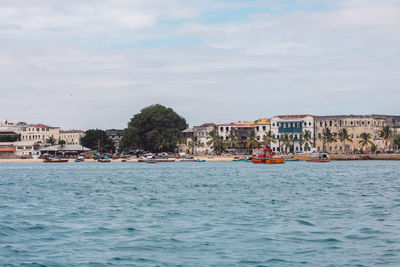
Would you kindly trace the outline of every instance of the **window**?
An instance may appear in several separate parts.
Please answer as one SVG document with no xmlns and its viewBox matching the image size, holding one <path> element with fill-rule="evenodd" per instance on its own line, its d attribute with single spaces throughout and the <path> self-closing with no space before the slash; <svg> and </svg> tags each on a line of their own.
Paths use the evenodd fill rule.
<svg viewBox="0 0 400 267">
<path fill-rule="evenodd" d="M 313 125 L 311 124 L 313 123 L 309 122 L 309 126 Z"/>
<path fill-rule="evenodd" d="M 224 128 L 222 127 L 220 127 L 220 131 L 223 132 L 224 130 Z"/>
<path fill-rule="evenodd" d="M 257 136 L 257 140 L 259 141 L 260 140 L 260 136 Z"/>
<path fill-rule="evenodd" d="M 275 127 L 275 123 L 272 123 L 272 126 Z"/>
<path fill-rule="evenodd" d="M 322 127 L 322 121 L 320 121 L 320 127 Z"/>
<path fill-rule="evenodd" d="M 259 126 L 258 127 L 257 125 L 256 130 L 259 131 Z"/>
<path fill-rule="evenodd" d="M 318 138 L 321 138 L 321 133 L 318 133 Z"/>
<path fill-rule="evenodd" d="M 262 127 L 263 131 L 266 131 L 266 126 L 264 126 Z"/>
<path fill-rule="evenodd" d="M 297 134 L 295 134 L 294 139 L 297 139 Z"/>
<path fill-rule="evenodd" d="M 330 121 L 329 125 L 332 126 L 332 121 Z"/>
<path fill-rule="evenodd" d="M 277 135 L 277 139 L 279 139 L 279 135 Z"/>
<path fill-rule="evenodd" d="M 226 127 L 226 131 L 229 131 L 229 127 Z"/>
</svg>

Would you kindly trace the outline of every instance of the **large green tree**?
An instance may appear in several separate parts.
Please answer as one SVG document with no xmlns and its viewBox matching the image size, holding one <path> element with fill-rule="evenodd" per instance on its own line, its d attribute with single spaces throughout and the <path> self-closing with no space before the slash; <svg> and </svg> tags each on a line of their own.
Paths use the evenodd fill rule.
<svg viewBox="0 0 400 267">
<path fill-rule="evenodd" d="M 238 138 L 234 130 L 232 128 L 227 135 L 226 137 L 225 144 L 227 148 L 232 149 L 233 149 L 234 152 L 234 149 L 239 147 Z"/>
<path fill-rule="evenodd" d="M 384 126 L 380 132 L 380 137 L 383 138 L 385 147 L 385 151 L 388 147 L 388 143 L 391 139 L 393 137 L 393 133 L 389 126 Z"/>
<path fill-rule="evenodd" d="M 87 147 L 93 150 L 96 150 L 100 152 L 113 152 L 114 148 L 114 146 L 113 142 L 107 135 L 105 131 L 98 129 L 91 129 L 86 131 L 85 135 L 81 140 L 81 144 L 85 147 Z"/>
<path fill-rule="evenodd" d="M 369 133 L 364 132 L 360 134 L 360 138 L 359 142 L 361 149 L 366 148 L 368 148 L 368 146 L 372 146 L 374 143 L 371 141 L 372 135 Z"/>
<path fill-rule="evenodd" d="M 176 113 L 173 109 L 157 104 L 142 109 L 141 112 L 133 116 L 124 132 L 121 142 L 121 147 L 124 149 L 141 149 L 154 152 L 169 151 L 174 151 L 182 137 L 182 131 L 188 127 L 185 119 Z"/>
<path fill-rule="evenodd" d="M 304 144 L 304 150 L 309 152 L 310 148 L 314 147 L 314 143 L 312 138 L 312 134 L 310 130 L 305 130 L 303 133 L 303 137 L 301 141 L 300 142 L 300 146 L 303 146 Z"/>
<path fill-rule="evenodd" d="M 207 139 L 209 139 L 206 144 L 211 147 L 216 154 L 220 154 L 224 152 L 225 150 L 225 144 L 221 136 L 220 137 L 216 131 L 213 131 L 208 134 Z"/>
<path fill-rule="evenodd" d="M 259 147 L 259 142 L 257 141 L 257 137 L 256 133 L 254 129 L 251 129 L 249 132 L 246 142 L 246 146 L 247 148 L 251 148 L 252 151 L 254 148 L 255 147 Z"/>
<path fill-rule="evenodd" d="M 322 132 L 322 137 L 320 139 L 322 140 L 324 147 L 328 150 L 330 144 L 335 142 L 337 141 L 336 137 L 336 133 L 331 131 L 329 128 L 325 127 Z M 323 151 L 326 152 L 328 151 Z"/>
</svg>

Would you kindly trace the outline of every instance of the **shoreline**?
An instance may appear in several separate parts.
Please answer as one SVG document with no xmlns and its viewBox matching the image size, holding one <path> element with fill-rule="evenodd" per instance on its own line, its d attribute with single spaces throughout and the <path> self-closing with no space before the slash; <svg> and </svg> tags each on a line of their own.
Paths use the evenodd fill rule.
<svg viewBox="0 0 400 267">
<path fill-rule="evenodd" d="M 365 154 L 353 155 L 332 154 L 330 157 L 331 161 L 348 161 L 371 160 L 400 160 L 400 154 L 383 154 L 375 155 Z M 235 156 L 209 156 L 213 158 L 210 158 L 207 156 L 201 156 L 197 157 L 194 157 L 195 159 L 204 160 L 207 162 L 232 162 Z M 0 164 L 3 163 L 43 163 L 43 159 L 0 159 Z M 294 155 L 294 158 L 298 158 L 301 161 L 305 161 L 310 157 L 307 155 Z M 137 163 L 139 159 L 135 158 L 133 159 L 126 160 L 126 163 Z M 84 163 L 85 162 L 97 162 L 97 160 L 89 159 L 85 159 Z M 116 160 L 111 160 L 111 162 L 122 162 L 122 159 L 114 159 Z M 74 163 L 74 159 L 70 159 L 68 163 Z M 179 162 L 182 160 L 177 158 L 175 162 Z"/>
</svg>

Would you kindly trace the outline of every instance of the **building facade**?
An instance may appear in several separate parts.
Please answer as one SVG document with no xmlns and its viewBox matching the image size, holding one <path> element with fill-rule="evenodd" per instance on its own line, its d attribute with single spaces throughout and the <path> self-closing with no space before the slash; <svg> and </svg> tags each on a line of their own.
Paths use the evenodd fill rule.
<svg viewBox="0 0 400 267">
<path fill-rule="evenodd" d="M 380 133 L 385 126 L 389 126 L 394 134 L 398 134 L 400 127 L 400 116 L 382 115 L 346 115 L 324 116 L 315 116 L 316 134 L 316 147 L 317 151 L 323 151 L 333 153 L 353 152 L 360 149 L 360 135 L 363 133 L 368 133 L 372 136 L 371 140 L 375 145 L 378 150 L 385 150 L 385 141 L 380 137 Z M 323 135 L 323 129 L 328 128 L 336 137 L 337 141 L 330 144 L 324 144 L 321 139 Z M 337 134 L 341 128 L 346 128 L 352 141 L 341 142 L 338 137 Z"/>
<path fill-rule="evenodd" d="M 314 151 L 312 147 L 308 147 L 306 150 L 305 144 L 301 145 L 301 141 L 303 140 L 303 136 L 305 131 L 310 131 L 313 141 L 315 144 L 314 125 L 315 127 L 314 119 L 314 115 L 282 115 L 271 118 L 271 130 L 275 137 L 274 143 L 273 141 L 271 147 L 274 152 L 287 153 L 291 152 L 298 153 L 311 153 Z M 287 146 L 283 144 L 283 139 L 287 136 L 290 140 L 290 147 L 288 144 Z"/>
<path fill-rule="evenodd" d="M 59 140 L 65 140 L 67 145 L 80 145 L 81 143 L 81 138 L 85 136 L 85 132 L 80 130 L 60 130 L 59 135 Z"/>
</svg>

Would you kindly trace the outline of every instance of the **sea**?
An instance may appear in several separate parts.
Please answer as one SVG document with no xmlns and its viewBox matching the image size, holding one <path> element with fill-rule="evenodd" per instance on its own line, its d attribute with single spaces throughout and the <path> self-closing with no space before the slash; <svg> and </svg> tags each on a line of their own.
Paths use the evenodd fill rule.
<svg viewBox="0 0 400 267">
<path fill-rule="evenodd" d="M 400 161 L 334 161 L 326 163 L 288 162 L 282 165 L 259 165 L 246 162 L 180 162 L 151 164 L 143 163 L 0 163 L 0 266 L 400 266 Z"/>
</svg>

